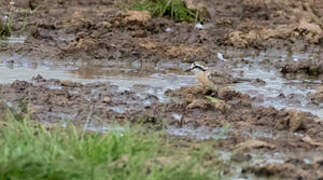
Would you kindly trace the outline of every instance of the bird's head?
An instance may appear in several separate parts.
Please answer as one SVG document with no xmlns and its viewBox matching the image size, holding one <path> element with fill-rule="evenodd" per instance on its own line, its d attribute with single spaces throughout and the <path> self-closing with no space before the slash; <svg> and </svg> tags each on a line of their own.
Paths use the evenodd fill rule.
<svg viewBox="0 0 323 180">
<path fill-rule="evenodd" d="M 190 68 L 184 71 L 188 72 L 196 69 L 197 70 L 203 71 L 207 71 L 208 67 L 202 62 L 197 61 L 192 63 Z"/>
</svg>

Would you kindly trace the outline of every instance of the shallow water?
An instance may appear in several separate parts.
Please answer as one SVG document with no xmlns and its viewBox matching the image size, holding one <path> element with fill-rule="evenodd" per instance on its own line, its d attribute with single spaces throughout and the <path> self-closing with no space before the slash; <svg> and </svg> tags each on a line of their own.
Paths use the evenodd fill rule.
<svg viewBox="0 0 323 180">
<path fill-rule="evenodd" d="M 28 59 L 18 56 L 14 57 L 0 56 L 0 83 L 4 84 L 7 83 L 11 83 L 16 80 L 32 81 L 30 80 L 37 75 L 42 75 L 45 79 L 52 79 L 67 80 L 77 82 L 85 83 L 100 82 L 113 84 L 118 86 L 119 91 L 123 91 L 127 90 L 136 92 L 140 95 L 146 93 L 157 96 L 161 102 L 165 101 L 167 99 L 163 93 L 168 89 L 175 89 L 184 86 L 194 85 L 198 83 L 194 75 L 185 75 L 182 70 L 175 70 L 171 68 L 175 65 L 170 62 L 162 64 L 149 64 L 145 66 L 145 64 L 138 65 L 138 63 L 127 63 L 123 64 L 110 62 L 110 63 L 103 66 L 91 65 L 78 62 L 60 62 L 40 61 Z M 146 73 L 145 69 L 149 69 L 148 73 Z M 181 66 L 186 66 L 188 65 L 181 64 Z M 52 87 L 56 89 L 60 87 Z"/>
<path fill-rule="evenodd" d="M 172 61 L 148 62 L 142 62 L 138 60 L 127 62 L 110 61 L 89 63 L 89 61 L 69 61 L 37 60 L 28 58 L 21 56 L 14 56 L 2 55 L 0 58 L 0 83 L 10 83 L 16 80 L 22 80 L 29 81 L 34 77 L 39 74 L 48 79 L 52 79 L 67 80 L 84 83 L 97 82 L 106 82 L 117 86 L 120 91 L 130 90 L 138 94 L 151 94 L 156 96 L 161 103 L 168 99 L 163 93 L 168 89 L 175 89 L 184 86 L 199 84 L 194 75 L 183 72 L 191 65 Z M 323 120 L 323 112 L 319 106 L 312 105 L 307 97 L 307 93 L 313 93 L 319 86 L 320 81 L 315 81 L 317 84 L 313 84 L 311 79 L 306 79 L 308 82 L 297 80 L 289 80 L 282 77 L 278 70 L 272 67 L 264 66 L 262 61 L 269 58 L 271 62 L 282 61 L 287 57 L 287 53 L 276 52 L 276 51 L 263 52 L 252 55 L 247 55 L 240 52 L 227 51 L 222 54 L 226 61 L 240 62 L 233 67 L 236 76 L 241 76 L 238 72 L 243 72 L 242 76 L 246 78 L 254 79 L 258 78 L 265 81 L 266 85 L 253 84 L 249 82 L 235 84 L 232 87 L 241 92 L 248 94 L 256 99 L 256 105 L 267 106 L 272 106 L 278 109 L 297 109 L 303 111 L 310 112 Z M 301 59 L 312 58 L 312 54 L 305 53 L 303 54 L 292 54 L 291 58 L 296 61 Z M 246 64 L 241 63 L 241 58 L 251 63 Z M 112 107 L 119 111 L 123 111 L 122 107 Z"/>
<path fill-rule="evenodd" d="M 167 132 L 168 134 L 176 136 L 189 137 L 193 139 L 203 140 L 214 139 L 225 139 L 226 137 L 227 128 L 210 128 L 202 126 L 195 129 L 189 128 L 181 128 L 169 127 L 167 128 Z"/>
<path fill-rule="evenodd" d="M 0 44 L 1 42 L 6 43 L 24 43 L 26 39 L 26 37 L 24 36 L 12 36 L 10 37 L 9 37 L 3 40 L 0 40 Z"/>
<path fill-rule="evenodd" d="M 272 106 L 278 109 L 297 109 L 305 112 L 309 112 L 317 116 L 321 119 L 323 119 L 323 112 L 321 107 L 312 105 L 307 97 L 308 93 L 314 93 L 323 83 L 319 80 L 307 79 L 301 80 L 285 79 L 276 69 L 272 68 L 268 69 L 268 68 L 261 65 L 263 59 L 269 59 L 272 61 L 282 61 L 287 57 L 284 54 L 280 56 L 269 55 L 266 53 L 260 53 L 258 56 L 252 56 L 244 57 L 242 58 L 249 61 L 253 63 L 246 65 L 239 65 L 233 69 L 236 71 L 243 71 L 243 77 L 250 79 L 256 79 L 258 78 L 265 81 L 267 83 L 264 85 L 260 85 L 249 83 L 240 83 L 236 84 L 232 87 L 241 92 L 248 93 L 251 97 L 255 97 L 259 101 L 255 104 L 267 107 Z M 291 58 L 295 60 L 304 59 L 308 58 L 312 55 L 308 54 L 294 54 Z M 241 58 L 237 58 L 233 60 L 241 60 Z"/>
</svg>

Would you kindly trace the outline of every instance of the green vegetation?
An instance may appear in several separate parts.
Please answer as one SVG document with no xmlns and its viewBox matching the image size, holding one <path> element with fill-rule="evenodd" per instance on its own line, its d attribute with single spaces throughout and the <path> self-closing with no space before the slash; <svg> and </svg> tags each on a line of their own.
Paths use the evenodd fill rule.
<svg viewBox="0 0 323 180">
<path fill-rule="evenodd" d="M 2 39 L 6 37 L 10 36 L 11 33 L 9 23 L 4 23 L 0 21 L 0 39 Z"/>
<path fill-rule="evenodd" d="M 61 179 L 87 179 L 114 179 L 118 180 L 129 179 L 147 179 L 156 180 L 163 179 L 179 180 L 202 179 L 200 180 L 213 179 L 217 179 L 218 176 L 217 165 L 211 165 L 217 163 L 216 159 L 211 155 L 210 144 L 204 147 L 201 143 L 196 146 L 182 145 L 180 140 L 173 142 L 163 133 L 151 132 L 138 128 L 127 128 L 123 131 L 111 131 L 106 134 L 101 134 L 88 131 L 84 131 L 72 125 L 66 127 L 56 126 L 46 126 L 37 124 L 29 120 L 28 116 L 24 116 L 20 121 L 13 113 L 9 112 L 7 116 L 9 120 L 0 122 L 0 179 Z"/>
<path fill-rule="evenodd" d="M 165 16 L 170 18 L 176 21 L 198 22 L 203 22 L 205 19 L 198 11 L 189 9 L 187 8 L 182 0 L 138 0 L 136 4 L 134 6 L 134 10 L 141 10 L 141 11 L 145 10 L 150 11 L 153 16 L 158 17 Z"/>
<path fill-rule="evenodd" d="M 205 96 L 206 98 L 210 100 L 210 101 L 215 103 L 219 101 L 220 100 L 214 97 L 209 96 Z"/>
</svg>

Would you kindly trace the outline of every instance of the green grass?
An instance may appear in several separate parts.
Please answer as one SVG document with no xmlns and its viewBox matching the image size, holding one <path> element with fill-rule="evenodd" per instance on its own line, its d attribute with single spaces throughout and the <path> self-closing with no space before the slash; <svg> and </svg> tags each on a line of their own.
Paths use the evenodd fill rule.
<svg viewBox="0 0 323 180">
<path fill-rule="evenodd" d="M 156 17 L 160 17 L 162 16 L 170 18 L 176 21 L 198 22 L 203 22 L 206 18 L 201 15 L 198 11 L 189 9 L 187 8 L 182 0 L 138 0 L 135 4 L 133 9 L 142 11 L 145 10 L 150 11 L 152 15 Z"/>
<path fill-rule="evenodd" d="M 0 125 L 0 179 L 22 179 L 26 180 L 31 179 L 69 180 L 76 179 L 110 179 L 121 180 L 125 179 L 138 180 L 146 179 L 151 180 L 163 180 L 167 179 L 174 180 L 187 180 L 194 179 L 198 180 L 217 179 L 218 175 L 216 167 L 203 166 L 205 158 L 209 159 L 210 149 L 199 148 L 198 150 L 193 150 L 184 145 L 182 149 L 179 142 L 174 146 L 165 135 L 156 132 L 152 132 L 138 128 L 125 128 L 123 132 L 118 131 L 101 134 L 82 130 L 72 125 L 66 127 L 56 126 L 49 128 L 29 120 L 28 115 L 21 120 L 17 120 L 13 114 L 9 112 L 5 125 Z"/>
<path fill-rule="evenodd" d="M 204 96 L 212 102 L 216 103 L 220 100 L 219 99 L 214 97 L 208 96 Z"/>
</svg>

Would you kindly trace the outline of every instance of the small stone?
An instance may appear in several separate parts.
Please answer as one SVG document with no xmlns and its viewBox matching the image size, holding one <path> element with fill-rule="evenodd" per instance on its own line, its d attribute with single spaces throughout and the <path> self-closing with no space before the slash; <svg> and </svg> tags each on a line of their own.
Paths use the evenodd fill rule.
<svg viewBox="0 0 323 180">
<path fill-rule="evenodd" d="M 61 83 L 62 86 L 70 87 L 74 87 L 75 85 L 76 84 L 72 81 L 68 80 L 62 80 Z"/>
<path fill-rule="evenodd" d="M 105 97 L 104 97 L 102 102 L 105 103 L 110 103 L 111 102 L 111 98 L 107 96 Z"/>
<path fill-rule="evenodd" d="M 263 86 L 267 83 L 263 80 L 258 78 L 256 78 L 256 79 L 252 81 L 252 84 Z"/>
<path fill-rule="evenodd" d="M 296 111 L 292 111 L 290 112 L 289 121 L 289 130 L 292 132 L 294 132 L 301 128 L 302 126 L 303 119 L 305 119 L 304 114 L 302 112 Z"/>
</svg>

